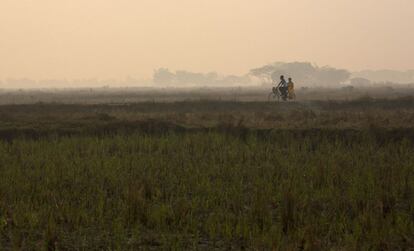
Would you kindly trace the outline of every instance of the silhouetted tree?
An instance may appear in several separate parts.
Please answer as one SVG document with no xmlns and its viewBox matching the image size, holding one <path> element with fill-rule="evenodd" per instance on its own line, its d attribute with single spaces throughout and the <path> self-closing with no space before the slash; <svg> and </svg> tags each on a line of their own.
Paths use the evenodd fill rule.
<svg viewBox="0 0 414 251">
<path fill-rule="evenodd" d="M 172 73 L 166 68 L 161 68 L 154 71 L 153 78 L 154 83 L 159 84 L 172 84 L 175 80 L 176 75 Z"/>
<path fill-rule="evenodd" d="M 175 73 L 176 78 L 176 82 L 180 84 L 194 84 L 199 85 L 206 84 L 206 78 L 204 74 L 200 73 L 196 73 L 185 71 L 176 71 L 176 75 Z"/>
<path fill-rule="evenodd" d="M 275 66 L 270 64 L 271 65 L 266 65 L 258 68 L 252 69 L 251 69 L 249 74 L 260 79 L 264 82 L 270 83 L 271 81 L 272 83 L 272 75 L 277 69 Z"/>
<path fill-rule="evenodd" d="M 336 69 L 331 67 L 322 67 L 322 68 L 315 66 L 310 63 L 306 62 L 295 62 L 289 63 L 275 62 L 277 63 L 270 64 L 257 68 L 251 70 L 250 75 L 258 78 L 267 83 L 271 83 L 272 80 L 277 82 L 282 74 L 288 77 L 292 77 L 294 80 L 294 82 L 300 85 L 335 85 L 341 83 L 345 81 L 350 77 L 350 73 L 348 71 L 340 69 Z"/>
</svg>

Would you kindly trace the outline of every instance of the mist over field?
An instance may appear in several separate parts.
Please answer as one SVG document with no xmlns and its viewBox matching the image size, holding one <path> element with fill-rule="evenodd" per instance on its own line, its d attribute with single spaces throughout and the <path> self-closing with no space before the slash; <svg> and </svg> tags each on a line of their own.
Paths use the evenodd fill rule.
<svg viewBox="0 0 414 251">
<path fill-rule="evenodd" d="M 275 62 L 251 69 L 243 75 L 226 75 L 213 71 L 205 73 L 199 72 L 193 72 L 185 70 L 171 70 L 167 68 L 160 68 L 154 69 L 152 78 L 147 80 L 143 79 L 137 79 L 129 76 L 123 79 L 101 79 L 97 78 L 87 79 L 45 79 L 37 80 L 26 78 L 10 78 L 0 81 L 0 88 L 29 88 L 33 89 L 40 88 L 71 88 L 76 87 L 80 88 L 115 87 L 143 87 L 166 88 L 178 88 L 182 87 L 191 88 L 209 87 L 264 86 L 269 86 L 277 84 L 280 76 L 292 77 L 297 87 L 321 87 L 340 88 L 345 86 L 366 87 L 373 87 L 383 85 L 398 86 L 402 84 L 409 84 L 414 85 L 414 70 L 401 71 L 385 70 L 375 71 L 369 70 L 354 72 L 344 69 L 340 69 L 329 66 L 321 66 L 307 62 Z"/>
</svg>

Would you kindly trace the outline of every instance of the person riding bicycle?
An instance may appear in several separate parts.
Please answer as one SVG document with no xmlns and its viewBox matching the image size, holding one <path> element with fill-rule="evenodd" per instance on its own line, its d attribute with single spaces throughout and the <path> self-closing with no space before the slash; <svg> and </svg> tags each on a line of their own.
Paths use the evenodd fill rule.
<svg viewBox="0 0 414 251">
<path fill-rule="evenodd" d="M 295 99 L 296 96 L 294 90 L 294 84 L 291 77 L 290 79 L 289 77 L 287 85 L 288 87 L 288 98 L 291 99 Z"/>
<path fill-rule="evenodd" d="M 280 81 L 278 85 L 277 86 L 277 87 L 279 90 L 281 94 L 283 100 L 285 101 L 287 100 L 288 92 L 288 85 L 283 75 L 280 76 Z"/>
</svg>

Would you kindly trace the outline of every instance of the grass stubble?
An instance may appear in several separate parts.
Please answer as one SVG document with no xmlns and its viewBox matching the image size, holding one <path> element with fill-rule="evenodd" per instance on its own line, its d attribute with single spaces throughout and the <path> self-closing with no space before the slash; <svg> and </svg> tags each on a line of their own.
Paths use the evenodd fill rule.
<svg viewBox="0 0 414 251">
<path fill-rule="evenodd" d="M 189 250 L 225 250 L 229 249 L 272 250 L 362 250 L 406 250 L 414 248 L 414 132 L 409 123 L 412 110 L 408 107 L 397 111 L 409 116 L 395 117 L 387 106 L 363 111 L 371 114 L 370 123 L 359 124 L 358 128 L 339 126 L 344 120 L 332 120 L 328 127 L 317 126 L 327 122 L 325 114 L 356 119 L 362 108 L 328 104 L 327 109 L 313 110 L 295 108 L 294 113 L 275 112 L 271 115 L 286 121 L 278 126 L 254 126 L 234 117 L 233 108 L 219 115 L 208 109 L 202 116 L 219 119 L 215 126 L 194 129 L 194 120 L 192 126 L 178 126 L 170 121 L 153 116 L 148 124 L 130 121 L 135 127 L 116 131 L 119 121 L 127 121 L 116 117 L 116 112 L 107 112 L 109 117 L 99 114 L 86 120 L 84 114 L 71 125 L 77 128 L 67 130 L 68 125 L 58 117 L 45 117 L 40 111 L 33 129 L 33 119 L 27 122 L 24 114 L 19 117 L 3 117 L 0 147 L 0 247 L 5 250 L 156 250 L 160 249 Z M 166 117 L 183 116 L 193 118 L 198 111 L 173 112 Z M 286 126 L 290 122 L 295 125 L 295 119 L 314 122 L 305 124 L 300 128 Z M 295 113 L 306 114 L 310 116 L 288 116 Z M 53 112 L 53 105 L 43 105 Z M 243 113 L 244 121 L 252 119 Z M 386 120 L 390 122 L 385 126 L 379 127 Z M 265 108 L 264 116 L 270 116 Z"/>
</svg>

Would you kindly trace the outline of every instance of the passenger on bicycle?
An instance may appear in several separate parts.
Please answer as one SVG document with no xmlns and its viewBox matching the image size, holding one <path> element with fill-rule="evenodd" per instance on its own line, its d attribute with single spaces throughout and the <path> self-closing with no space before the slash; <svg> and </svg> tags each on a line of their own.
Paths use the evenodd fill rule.
<svg viewBox="0 0 414 251">
<path fill-rule="evenodd" d="M 294 89 L 294 84 L 291 77 L 290 79 L 289 77 L 287 85 L 288 87 L 288 98 L 291 99 L 295 99 L 296 97 Z"/>
<path fill-rule="evenodd" d="M 283 75 L 281 75 L 280 78 L 281 81 L 280 82 L 277 86 L 277 87 L 279 90 L 281 94 L 283 100 L 286 101 L 287 97 L 288 89 L 288 85 Z"/>
</svg>

